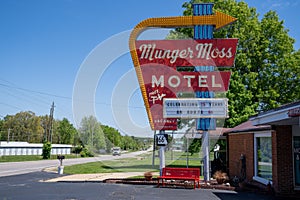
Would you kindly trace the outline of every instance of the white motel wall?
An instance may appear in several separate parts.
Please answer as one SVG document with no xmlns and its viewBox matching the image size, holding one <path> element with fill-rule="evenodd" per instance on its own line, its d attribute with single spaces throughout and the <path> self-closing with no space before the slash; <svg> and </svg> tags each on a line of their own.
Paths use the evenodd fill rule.
<svg viewBox="0 0 300 200">
<path fill-rule="evenodd" d="M 6 142 L 0 141 L 0 156 L 5 156 L 24 155 L 42 155 L 43 144 L 39 143 L 30 143 L 32 144 L 25 142 Z M 52 144 L 51 154 L 54 155 L 64 155 L 71 154 L 71 151 L 72 145 L 60 144 Z"/>
</svg>

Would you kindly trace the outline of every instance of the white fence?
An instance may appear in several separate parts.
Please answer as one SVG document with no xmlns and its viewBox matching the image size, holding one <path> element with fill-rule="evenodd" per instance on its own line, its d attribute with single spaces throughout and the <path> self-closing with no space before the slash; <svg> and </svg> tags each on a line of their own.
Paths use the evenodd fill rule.
<svg viewBox="0 0 300 200">
<path fill-rule="evenodd" d="M 17 155 L 42 155 L 42 152 L 43 144 L 33 143 L 32 144 L 25 142 L 0 142 L 0 156 Z M 54 155 L 62 155 L 71 154 L 71 151 L 72 145 L 60 144 L 52 144 L 51 154 Z"/>
</svg>

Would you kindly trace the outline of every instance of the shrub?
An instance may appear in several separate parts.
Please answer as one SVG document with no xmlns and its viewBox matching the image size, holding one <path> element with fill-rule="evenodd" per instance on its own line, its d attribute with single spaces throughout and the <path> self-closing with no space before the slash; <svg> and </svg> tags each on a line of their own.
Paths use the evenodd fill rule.
<svg viewBox="0 0 300 200">
<path fill-rule="evenodd" d="M 42 155 L 43 159 L 49 159 L 51 154 L 51 147 L 52 149 L 51 144 L 50 142 L 44 142 L 43 146 Z"/>
<path fill-rule="evenodd" d="M 80 154 L 83 148 L 83 146 L 82 145 L 78 145 L 73 148 L 73 153 L 78 154 Z"/>
<path fill-rule="evenodd" d="M 84 147 L 81 151 L 80 153 L 81 157 L 94 157 L 94 155 L 90 150 L 89 152 L 88 148 Z"/>
<path fill-rule="evenodd" d="M 228 182 L 229 177 L 228 179 L 227 173 L 220 171 L 216 171 L 213 176 L 213 178 L 214 178 L 216 179 L 218 184 L 222 184 L 226 182 L 227 180 Z"/>
<path fill-rule="evenodd" d="M 144 175 L 145 179 L 148 181 L 152 180 L 152 175 L 153 177 L 152 172 L 148 171 L 149 172 L 145 172 Z"/>
</svg>

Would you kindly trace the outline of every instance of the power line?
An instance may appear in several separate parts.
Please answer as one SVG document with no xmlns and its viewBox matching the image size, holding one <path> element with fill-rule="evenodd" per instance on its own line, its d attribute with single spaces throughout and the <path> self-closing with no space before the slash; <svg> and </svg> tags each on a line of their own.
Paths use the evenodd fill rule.
<svg viewBox="0 0 300 200">
<path fill-rule="evenodd" d="M 2 104 L 6 106 L 11 107 L 16 109 L 23 110 L 20 108 L 6 103 L 0 102 L 0 104 Z"/>
<path fill-rule="evenodd" d="M 0 83 L 0 85 L 6 87 L 16 89 L 25 91 L 39 94 L 44 95 L 55 97 L 59 98 L 68 99 L 72 100 L 72 98 L 64 96 L 53 94 L 42 92 L 28 89 L 15 86 L 8 85 L 6 84 Z"/>
<path fill-rule="evenodd" d="M 0 86 L 4 86 L 4 87 L 16 89 L 25 91 L 33 93 L 36 93 L 41 95 L 45 95 L 53 97 L 66 99 L 70 100 L 79 101 L 83 101 L 85 100 L 79 99 L 72 99 L 71 97 L 63 96 L 55 94 L 48 93 L 44 92 L 37 91 L 24 88 L 16 86 L 7 85 L 7 84 L 0 83 Z M 87 103 L 94 103 L 99 105 L 103 105 L 110 106 L 113 104 L 109 103 L 102 102 L 90 101 L 84 101 Z M 144 109 L 144 107 L 142 106 L 130 106 L 120 105 L 116 107 L 126 107 L 138 109 Z"/>
</svg>

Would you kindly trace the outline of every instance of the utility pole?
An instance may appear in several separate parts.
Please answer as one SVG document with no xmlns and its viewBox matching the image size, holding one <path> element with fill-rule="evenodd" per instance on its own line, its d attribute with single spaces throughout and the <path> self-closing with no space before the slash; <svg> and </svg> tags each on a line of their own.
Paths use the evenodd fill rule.
<svg viewBox="0 0 300 200">
<path fill-rule="evenodd" d="M 49 135 L 48 142 L 49 140 L 51 144 L 52 142 L 53 127 L 53 117 L 54 109 L 55 105 L 54 107 L 54 102 L 53 102 L 51 107 L 50 110 L 49 125 Z"/>
</svg>

